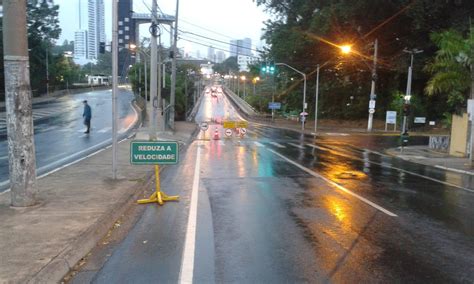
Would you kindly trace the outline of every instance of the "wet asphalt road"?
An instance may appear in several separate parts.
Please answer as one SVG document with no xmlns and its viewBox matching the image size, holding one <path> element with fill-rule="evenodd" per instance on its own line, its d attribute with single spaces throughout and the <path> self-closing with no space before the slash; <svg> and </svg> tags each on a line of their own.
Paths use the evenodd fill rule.
<svg viewBox="0 0 474 284">
<path fill-rule="evenodd" d="M 154 204 L 147 205 L 143 215 L 123 241 L 114 249 L 100 270 L 80 272 L 74 282 L 115 283 L 173 283 L 190 279 L 197 283 L 272 283 L 305 282 L 361 283 L 370 282 L 472 282 L 474 274 L 474 177 L 446 172 L 436 168 L 419 165 L 384 155 L 378 152 L 384 144 L 378 136 L 334 136 L 323 133 L 316 137 L 302 135 L 296 132 L 252 124 L 244 137 L 224 138 L 222 125 L 211 125 L 206 134 L 201 132 L 182 157 L 179 165 L 167 167 L 162 174 L 162 187 L 167 194 L 180 194 L 181 202 L 168 203 L 161 207 Z M 239 119 L 238 115 L 224 96 L 218 99 L 207 96 L 203 102 L 196 120 Z"/>
<path fill-rule="evenodd" d="M 37 171 L 38 176 L 81 158 L 111 144 L 112 123 L 111 90 L 101 90 L 62 97 L 51 101 L 34 104 L 33 109 Z M 137 119 L 137 115 L 130 104 L 133 99 L 133 93 L 126 89 L 119 89 L 118 102 L 119 128 L 119 137 L 123 138 Z M 0 127 L 0 193 L 8 188 L 8 152 L 6 124 L 2 123 Z M 87 100 L 92 109 L 91 133 L 87 135 L 83 133 L 85 129 L 82 116 L 83 110 L 83 100 Z"/>
</svg>

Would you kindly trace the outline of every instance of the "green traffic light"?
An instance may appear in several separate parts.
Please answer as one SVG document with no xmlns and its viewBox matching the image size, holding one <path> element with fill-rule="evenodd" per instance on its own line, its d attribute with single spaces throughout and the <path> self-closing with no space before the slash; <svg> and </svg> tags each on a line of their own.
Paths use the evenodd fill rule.
<svg viewBox="0 0 474 284">
<path fill-rule="evenodd" d="M 261 71 L 265 73 L 267 70 L 266 66 L 262 66 L 261 69 Z"/>
</svg>

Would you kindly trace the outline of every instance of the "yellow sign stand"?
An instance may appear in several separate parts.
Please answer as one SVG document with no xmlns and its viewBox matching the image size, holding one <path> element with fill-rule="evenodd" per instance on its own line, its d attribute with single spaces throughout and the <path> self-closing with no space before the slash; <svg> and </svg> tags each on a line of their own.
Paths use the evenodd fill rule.
<svg viewBox="0 0 474 284">
<path fill-rule="evenodd" d="M 161 190 L 160 184 L 159 169 L 159 165 L 155 165 L 155 169 L 156 187 L 156 191 L 147 199 L 141 199 L 137 201 L 137 203 L 142 204 L 155 203 L 156 201 L 159 205 L 163 205 L 165 201 L 177 201 L 179 200 L 179 196 L 169 196 L 163 192 Z"/>
</svg>

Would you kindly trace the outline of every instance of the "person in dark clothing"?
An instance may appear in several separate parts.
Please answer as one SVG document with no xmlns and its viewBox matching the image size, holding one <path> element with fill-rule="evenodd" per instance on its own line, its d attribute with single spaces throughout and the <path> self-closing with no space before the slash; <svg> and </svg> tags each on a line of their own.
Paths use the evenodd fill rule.
<svg viewBox="0 0 474 284">
<path fill-rule="evenodd" d="M 84 123 L 87 127 L 87 130 L 83 133 L 89 133 L 90 131 L 90 126 L 92 114 L 91 109 L 92 108 L 88 105 L 87 100 L 85 100 L 83 101 L 84 105 L 84 109 L 83 113 Z"/>
</svg>

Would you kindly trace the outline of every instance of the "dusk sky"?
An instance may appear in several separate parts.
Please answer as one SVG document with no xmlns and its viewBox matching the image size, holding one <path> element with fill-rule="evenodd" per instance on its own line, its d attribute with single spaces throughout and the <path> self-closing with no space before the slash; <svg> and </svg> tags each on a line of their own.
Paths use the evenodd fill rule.
<svg viewBox="0 0 474 284">
<path fill-rule="evenodd" d="M 253 49 L 260 44 L 260 38 L 262 34 L 263 22 L 270 18 L 267 14 L 251 0 L 180 0 L 179 20 L 179 29 L 222 41 L 227 43 L 232 39 L 240 39 L 246 37 L 252 38 Z M 57 0 L 54 2 L 60 6 L 59 18 L 62 31 L 59 43 L 62 43 L 65 39 L 70 40 L 74 40 L 74 31 L 79 29 L 79 0 Z M 211 45 L 217 48 L 223 49 L 228 53 L 229 48 L 228 44 L 221 43 L 188 34 L 179 35 L 190 40 L 204 44 L 204 46 L 183 40 L 178 41 L 178 47 L 184 48 L 194 56 L 196 50 L 200 50 L 202 56 L 207 54 L 207 46 Z M 112 0 L 104 0 L 106 24 L 106 32 L 107 40 L 111 41 L 111 36 Z M 164 13 L 174 15 L 176 2 L 170 1 L 158 0 L 158 5 Z M 144 13 L 149 12 L 147 5 L 151 10 L 151 0 L 136 0 L 134 3 L 134 11 Z M 82 28 L 87 30 L 87 0 L 81 0 L 82 10 Z M 141 36 L 148 36 L 148 25 L 144 24 L 141 28 Z M 169 45 L 169 35 L 163 35 L 165 47 Z"/>
</svg>

